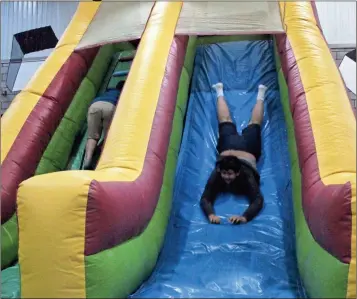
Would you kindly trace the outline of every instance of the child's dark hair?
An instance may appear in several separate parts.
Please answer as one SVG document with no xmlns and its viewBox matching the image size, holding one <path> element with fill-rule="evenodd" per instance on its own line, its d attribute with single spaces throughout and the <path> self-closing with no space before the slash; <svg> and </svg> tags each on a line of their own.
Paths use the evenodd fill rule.
<svg viewBox="0 0 357 299">
<path fill-rule="evenodd" d="M 237 173 L 240 171 L 241 167 L 241 163 L 239 159 L 237 157 L 233 156 L 220 156 L 217 161 L 216 163 L 216 167 L 220 170 L 232 170 Z"/>
<path fill-rule="evenodd" d="M 125 83 L 125 81 L 119 81 L 116 86 L 117 91 L 118 90 L 122 90 L 123 87 Z"/>
</svg>

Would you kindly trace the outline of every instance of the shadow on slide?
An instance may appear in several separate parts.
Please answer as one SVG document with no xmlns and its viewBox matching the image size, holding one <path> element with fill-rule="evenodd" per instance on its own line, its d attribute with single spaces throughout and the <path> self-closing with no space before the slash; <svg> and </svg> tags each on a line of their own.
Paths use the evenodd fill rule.
<svg viewBox="0 0 357 299">
<path fill-rule="evenodd" d="M 274 56 L 273 42 L 269 40 L 233 42 L 200 46 L 197 50 L 186 122 L 176 175 L 173 207 L 164 245 L 155 270 L 149 279 L 130 298 L 202 298 L 207 297 L 224 298 L 306 298 L 298 272 L 295 251 L 295 237 L 292 201 L 292 190 L 286 126 L 280 99 Z M 261 176 L 261 187 L 265 200 L 265 205 L 260 215 L 248 224 L 236 226 L 231 225 L 226 218 L 235 214 L 242 214 L 249 204 L 244 198 L 236 198 L 231 195 L 221 195 L 216 202 L 216 211 L 222 220 L 221 225 L 209 225 L 199 206 L 199 199 L 215 162 L 218 127 L 216 112 L 216 97 L 210 86 L 219 81 L 225 84 L 225 95 L 234 121 L 240 133 L 248 123 L 256 98 L 258 84 L 266 84 L 268 88 L 265 106 L 264 122 L 262 127 L 263 153 L 258 165 Z"/>
</svg>

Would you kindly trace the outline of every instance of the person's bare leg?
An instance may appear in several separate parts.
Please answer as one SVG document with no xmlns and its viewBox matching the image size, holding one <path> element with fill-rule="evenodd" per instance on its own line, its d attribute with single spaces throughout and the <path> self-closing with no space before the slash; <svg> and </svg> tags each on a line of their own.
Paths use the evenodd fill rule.
<svg viewBox="0 0 357 299">
<path fill-rule="evenodd" d="M 92 158 L 98 142 L 96 139 L 89 138 L 87 139 L 86 148 L 84 162 L 84 169 L 88 169 L 89 168 L 92 161 Z"/>
<path fill-rule="evenodd" d="M 216 90 L 217 98 L 217 112 L 219 123 L 226 122 L 232 122 L 232 120 L 230 114 L 229 108 L 224 97 L 223 88 L 223 83 L 219 83 L 221 82 L 215 84 L 211 87 L 214 88 Z"/>
<path fill-rule="evenodd" d="M 100 134 L 102 129 L 102 111 L 100 108 L 101 103 L 97 102 L 90 107 L 87 117 L 88 130 L 88 136 L 85 153 L 83 169 L 87 170 L 91 169 L 92 159 L 95 150 L 98 142 L 100 138 Z"/>
<path fill-rule="evenodd" d="M 263 120 L 264 110 L 264 105 L 265 93 L 267 89 L 267 87 L 263 85 L 259 85 L 258 93 L 257 97 L 257 101 L 253 109 L 251 119 L 249 123 L 250 124 L 257 124 L 261 125 Z"/>
</svg>

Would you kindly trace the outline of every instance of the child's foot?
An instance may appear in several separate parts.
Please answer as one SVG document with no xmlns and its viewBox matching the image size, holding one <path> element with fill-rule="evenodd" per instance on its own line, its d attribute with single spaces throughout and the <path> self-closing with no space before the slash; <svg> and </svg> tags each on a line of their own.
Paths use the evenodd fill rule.
<svg viewBox="0 0 357 299">
<path fill-rule="evenodd" d="M 267 90 L 267 86 L 266 86 L 262 84 L 260 84 L 258 88 L 260 89 L 258 90 L 262 90 L 266 91 Z"/>
<path fill-rule="evenodd" d="M 222 97 L 224 96 L 223 89 L 223 83 L 219 82 L 220 83 L 217 83 L 213 85 L 212 84 L 212 88 L 214 88 L 215 89 L 217 98 Z"/>
<path fill-rule="evenodd" d="M 265 97 L 265 95 L 267 88 L 266 86 L 261 84 L 260 86 L 259 84 L 258 91 L 257 100 L 261 100 L 264 101 Z"/>
<path fill-rule="evenodd" d="M 223 89 L 223 83 L 219 82 L 220 83 L 217 83 L 213 85 L 212 84 L 212 88 L 213 88 L 217 91 L 219 89 Z"/>
</svg>

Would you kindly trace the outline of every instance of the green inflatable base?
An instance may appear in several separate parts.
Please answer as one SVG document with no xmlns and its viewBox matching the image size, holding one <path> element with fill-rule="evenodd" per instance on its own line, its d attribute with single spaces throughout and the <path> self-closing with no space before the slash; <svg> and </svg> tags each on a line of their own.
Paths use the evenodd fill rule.
<svg viewBox="0 0 357 299">
<path fill-rule="evenodd" d="M 20 298 L 20 272 L 19 265 L 17 264 L 13 266 L 6 269 L 1 272 L 1 298 Z"/>
</svg>

